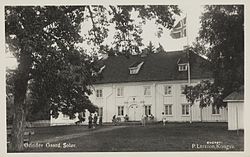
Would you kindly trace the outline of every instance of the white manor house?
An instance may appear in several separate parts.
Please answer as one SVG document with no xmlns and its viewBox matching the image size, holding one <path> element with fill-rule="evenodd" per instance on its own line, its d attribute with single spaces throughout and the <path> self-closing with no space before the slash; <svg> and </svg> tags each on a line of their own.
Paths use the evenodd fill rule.
<svg viewBox="0 0 250 157">
<path fill-rule="evenodd" d="M 93 93 L 90 97 L 90 99 L 94 105 L 98 106 L 98 116 L 102 116 L 102 122 L 112 122 L 112 116 L 121 117 L 121 121 L 123 121 L 126 114 L 130 121 L 140 121 L 143 115 L 153 115 L 156 121 L 160 121 L 165 117 L 168 121 L 179 122 L 192 121 L 215 122 L 227 122 L 228 116 L 227 108 L 220 108 L 209 106 L 201 109 L 198 101 L 191 108 L 185 96 L 182 92 L 185 86 L 189 84 L 189 80 L 188 73 L 190 77 L 190 84 L 194 85 L 203 80 L 209 80 L 213 81 L 212 73 L 209 69 L 210 63 L 202 57 L 192 52 L 189 53 L 190 67 L 189 69 L 187 54 L 185 51 L 174 51 L 170 52 L 162 52 L 145 55 L 115 56 L 111 56 L 102 59 L 103 64 L 100 69 L 101 75 L 100 79 L 97 80 L 93 86 Z M 78 118 L 71 120 L 65 115 L 60 114 L 57 119 L 51 118 L 51 125 L 73 124 L 74 122 L 78 121 Z M 88 124 L 88 112 L 85 113 L 85 124 Z"/>
</svg>

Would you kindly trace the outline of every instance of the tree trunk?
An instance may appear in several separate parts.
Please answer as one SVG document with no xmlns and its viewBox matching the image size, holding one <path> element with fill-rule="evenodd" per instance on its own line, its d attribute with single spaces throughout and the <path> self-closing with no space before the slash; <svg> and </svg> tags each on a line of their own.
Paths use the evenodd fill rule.
<svg viewBox="0 0 250 157">
<path fill-rule="evenodd" d="M 15 103 L 15 104 L 13 120 L 13 124 L 11 136 L 11 151 L 16 152 L 22 151 L 23 149 L 24 134 L 25 126 L 25 111 L 24 102 L 21 100 Z"/>
<path fill-rule="evenodd" d="M 203 121 L 202 108 L 201 106 L 200 109 L 201 123 Z"/>
<path fill-rule="evenodd" d="M 24 54 L 24 55 L 20 57 L 20 61 L 18 67 L 17 72 L 15 76 L 14 89 L 14 94 L 13 117 L 13 121 L 11 135 L 10 148 L 12 152 L 16 152 L 23 151 L 24 129 L 25 131 L 26 123 L 26 104 L 25 104 L 27 88 L 28 87 L 29 73 L 31 65 L 31 58 L 26 54 Z"/>
<path fill-rule="evenodd" d="M 194 105 L 190 105 L 190 123 L 192 123 L 192 106 Z"/>
</svg>

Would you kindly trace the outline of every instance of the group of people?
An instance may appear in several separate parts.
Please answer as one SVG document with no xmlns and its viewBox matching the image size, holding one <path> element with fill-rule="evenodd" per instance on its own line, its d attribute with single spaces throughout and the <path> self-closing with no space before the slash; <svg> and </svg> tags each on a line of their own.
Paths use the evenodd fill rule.
<svg viewBox="0 0 250 157">
<path fill-rule="evenodd" d="M 88 128 L 96 128 L 97 126 L 98 117 L 97 114 L 93 114 L 91 113 L 88 118 Z M 142 116 L 141 122 L 143 127 L 144 126 L 145 126 L 147 121 L 152 121 L 154 120 L 154 116 L 151 114 L 148 115 L 144 114 Z M 112 119 L 113 124 L 115 125 L 120 121 L 121 121 L 120 117 L 116 117 L 116 115 L 114 115 Z M 164 117 L 164 111 L 162 114 L 163 116 L 162 120 L 164 127 L 167 121 L 166 117 Z M 102 116 L 99 116 L 99 121 L 98 125 L 102 126 Z M 124 121 L 128 121 L 129 120 L 128 115 L 125 115 L 124 120 Z"/>
<path fill-rule="evenodd" d="M 88 127 L 89 129 L 94 128 L 98 127 L 97 126 L 97 122 L 98 118 L 97 114 L 94 114 L 94 115 L 91 113 L 88 118 Z M 102 116 L 99 116 L 99 123 L 98 123 L 101 127 L 102 123 Z"/>
<path fill-rule="evenodd" d="M 148 115 L 144 114 L 143 116 L 142 114 L 142 119 L 141 120 L 142 126 L 145 126 L 146 122 L 149 121 L 153 121 L 154 120 L 154 116 L 151 114 Z"/>
<path fill-rule="evenodd" d="M 116 117 L 116 115 L 114 115 L 112 119 L 112 123 L 115 125 L 117 125 L 117 123 L 121 122 L 121 118 L 120 117 Z"/>
</svg>

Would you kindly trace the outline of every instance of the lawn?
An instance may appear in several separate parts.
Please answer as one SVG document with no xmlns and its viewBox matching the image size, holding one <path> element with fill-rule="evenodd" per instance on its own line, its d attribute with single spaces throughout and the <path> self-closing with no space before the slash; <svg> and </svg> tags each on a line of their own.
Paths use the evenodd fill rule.
<svg viewBox="0 0 250 157">
<path fill-rule="evenodd" d="M 236 131 L 227 131 L 227 123 L 191 123 L 193 124 L 185 123 L 168 123 L 165 127 L 159 124 L 149 125 L 143 127 L 138 125 L 121 127 L 117 126 L 106 126 L 102 127 L 97 130 L 89 130 L 84 126 L 68 126 L 44 128 L 39 128 L 35 129 L 36 135 L 32 138 L 34 141 L 39 140 L 43 140 L 50 139 L 49 147 L 46 147 L 46 142 L 43 143 L 43 147 L 35 148 L 26 148 L 25 151 L 30 152 L 54 152 L 52 151 L 61 152 L 86 152 L 99 151 L 103 152 L 110 151 L 242 151 L 244 148 L 244 132 L 240 130 L 238 136 Z M 60 140 L 56 140 L 58 135 L 59 136 L 67 137 L 74 134 L 77 135 L 67 139 L 61 138 Z M 51 142 L 54 138 L 56 142 Z M 110 130 L 104 130 L 108 128 Z M 62 147 L 69 146 L 66 148 Z"/>
</svg>

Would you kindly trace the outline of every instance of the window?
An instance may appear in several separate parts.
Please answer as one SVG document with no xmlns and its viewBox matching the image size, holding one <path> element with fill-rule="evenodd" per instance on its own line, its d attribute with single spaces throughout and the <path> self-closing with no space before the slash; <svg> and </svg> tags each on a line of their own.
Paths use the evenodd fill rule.
<svg viewBox="0 0 250 157">
<path fill-rule="evenodd" d="M 183 36 L 186 37 L 187 36 L 186 31 L 186 29 L 184 29 L 184 33 Z"/>
<path fill-rule="evenodd" d="M 104 66 L 106 65 L 102 66 L 98 72 L 99 73 L 100 73 L 104 70 L 106 66 Z"/>
<path fill-rule="evenodd" d="M 97 89 L 96 92 L 96 97 L 101 98 L 103 96 L 102 89 Z"/>
<path fill-rule="evenodd" d="M 151 115 L 151 105 L 146 105 L 145 108 L 145 115 Z"/>
<path fill-rule="evenodd" d="M 212 114 L 220 114 L 220 110 L 217 106 L 213 105 L 212 106 Z"/>
<path fill-rule="evenodd" d="M 137 74 L 137 68 L 131 68 L 130 70 L 130 74 Z"/>
<path fill-rule="evenodd" d="M 172 95 L 172 86 L 168 85 L 166 86 L 165 86 L 164 90 L 164 94 L 167 95 Z"/>
<path fill-rule="evenodd" d="M 188 104 L 182 104 L 182 115 L 189 115 L 190 109 L 190 105 Z"/>
<path fill-rule="evenodd" d="M 178 65 L 179 71 L 187 71 L 187 64 L 180 64 Z"/>
<path fill-rule="evenodd" d="M 103 107 L 99 107 L 97 111 L 97 115 L 99 116 L 103 116 Z"/>
<path fill-rule="evenodd" d="M 124 106 L 118 106 L 118 116 L 123 116 L 124 114 Z"/>
<path fill-rule="evenodd" d="M 129 67 L 130 73 L 131 74 L 137 74 L 141 68 L 144 63 L 143 61 L 141 62 L 137 62 L 133 64 Z"/>
<path fill-rule="evenodd" d="M 166 105 L 165 106 L 165 115 L 172 115 L 172 104 L 168 104 Z"/>
<path fill-rule="evenodd" d="M 144 88 L 144 95 L 148 96 L 151 95 L 151 87 L 149 86 L 145 87 Z"/>
<path fill-rule="evenodd" d="M 122 97 L 124 93 L 123 90 L 124 92 L 123 87 L 118 87 L 117 90 L 117 95 L 118 97 Z"/>
<path fill-rule="evenodd" d="M 181 90 L 180 93 L 181 91 L 180 95 L 181 93 L 182 95 L 185 90 L 185 86 L 187 85 L 182 85 L 180 86 Z"/>
</svg>

